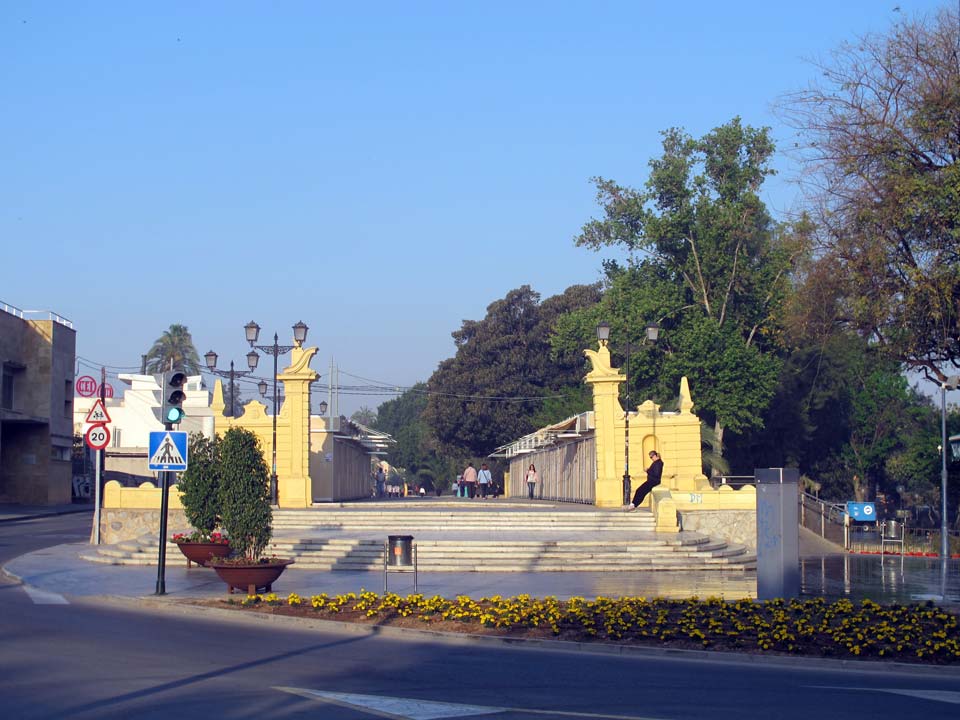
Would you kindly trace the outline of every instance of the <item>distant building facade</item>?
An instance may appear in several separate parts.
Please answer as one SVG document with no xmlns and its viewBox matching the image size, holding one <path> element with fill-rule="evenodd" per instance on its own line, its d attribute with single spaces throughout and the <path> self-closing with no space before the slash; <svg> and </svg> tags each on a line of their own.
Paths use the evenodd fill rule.
<svg viewBox="0 0 960 720">
<path fill-rule="evenodd" d="M 53 312 L 24 311 L 0 301 L 0 441 L 0 503 L 39 505 L 68 504 L 72 499 L 71 481 L 74 410 L 73 406 L 76 333 L 70 321 Z"/>
<path fill-rule="evenodd" d="M 111 434 L 110 444 L 105 451 L 103 481 L 116 480 L 125 485 L 135 485 L 155 479 L 156 474 L 148 469 L 149 433 L 165 429 L 161 420 L 160 385 L 154 375 L 132 374 L 119 374 L 118 379 L 126 385 L 120 397 L 108 398 L 104 403 L 111 421 L 107 425 Z M 186 398 L 182 406 L 186 414 L 178 429 L 190 433 L 202 433 L 208 437 L 213 436 L 214 422 L 210 408 L 210 393 L 204 387 L 202 375 L 188 376 L 185 388 Z M 85 420 L 97 397 L 76 397 L 73 417 L 74 432 L 81 436 L 86 430 Z"/>
</svg>

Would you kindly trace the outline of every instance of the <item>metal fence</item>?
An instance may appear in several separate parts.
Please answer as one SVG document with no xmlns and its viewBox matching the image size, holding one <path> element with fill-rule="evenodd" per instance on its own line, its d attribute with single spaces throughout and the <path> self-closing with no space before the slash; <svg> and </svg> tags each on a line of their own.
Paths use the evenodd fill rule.
<svg viewBox="0 0 960 720">
<path fill-rule="evenodd" d="M 807 493 L 801 493 L 799 500 L 800 504 L 799 508 L 800 524 L 824 538 L 842 546 L 845 544 L 846 537 L 844 530 L 844 508 L 842 504 L 825 502 Z"/>
<path fill-rule="evenodd" d="M 540 481 L 534 495 L 538 499 L 593 504 L 595 499 L 596 460 L 595 438 L 589 437 L 513 457 L 510 461 L 510 496 L 520 498 L 528 496 L 528 488 L 525 477 L 531 463 L 536 466 Z"/>
</svg>

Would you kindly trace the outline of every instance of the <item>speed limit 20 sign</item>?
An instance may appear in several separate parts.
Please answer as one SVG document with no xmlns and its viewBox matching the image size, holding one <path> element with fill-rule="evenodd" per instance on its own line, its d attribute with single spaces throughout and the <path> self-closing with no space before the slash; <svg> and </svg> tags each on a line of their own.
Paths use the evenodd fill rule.
<svg viewBox="0 0 960 720">
<path fill-rule="evenodd" d="M 85 440 L 88 446 L 95 450 L 101 450 L 106 448 L 110 441 L 110 431 L 106 425 L 93 425 L 87 431 L 85 435 Z"/>
</svg>

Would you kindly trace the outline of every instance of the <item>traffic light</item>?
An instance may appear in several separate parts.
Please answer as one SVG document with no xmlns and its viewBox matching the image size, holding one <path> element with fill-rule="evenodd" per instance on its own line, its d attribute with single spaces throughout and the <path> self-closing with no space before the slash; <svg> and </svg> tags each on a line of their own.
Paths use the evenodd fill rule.
<svg viewBox="0 0 960 720">
<path fill-rule="evenodd" d="M 173 370 L 164 373 L 161 388 L 162 408 L 161 421 L 168 426 L 180 423 L 185 413 L 182 408 L 186 395 L 183 388 L 187 380 L 187 376 L 183 371 Z"/>
</svg>

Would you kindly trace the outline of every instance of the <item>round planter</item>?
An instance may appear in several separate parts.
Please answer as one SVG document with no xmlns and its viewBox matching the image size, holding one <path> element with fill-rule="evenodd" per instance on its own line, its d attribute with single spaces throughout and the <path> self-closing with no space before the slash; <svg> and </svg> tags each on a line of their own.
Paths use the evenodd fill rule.
<svg viewBox="0 0 960 720">
<path fill-rule="evenodd" d="M 246 591 L 248 595 L 254 595 L 258 590 L 271 591 L 273 582 L 281 575 L 287 566 L 295 562 L 291 558 L 262 563 L 242 564 L 208 564 L 228 586 L 228 591 L 231 595 L 235 590 Z"/>
<path fill-rule="evenodd" d="M 229 544 L 206 542 L 178 542 L 177 544 L 181 552 L 187 559 L 188 569 L 194 563 L 200 566 L 205 566 L 210 558 L 220 558 L 227 557 L 230 553 L 231 549 Z"/>
</svg>

